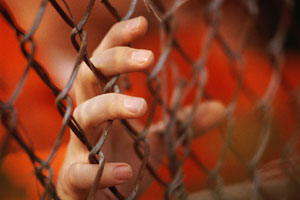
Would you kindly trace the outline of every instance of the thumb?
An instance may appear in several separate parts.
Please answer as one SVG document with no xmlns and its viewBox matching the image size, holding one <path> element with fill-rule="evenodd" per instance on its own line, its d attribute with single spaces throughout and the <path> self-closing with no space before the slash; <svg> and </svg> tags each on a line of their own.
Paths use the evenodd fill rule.
<svg viewBox="0 0 300 200">
<path fill-rule="evenodd" d="M 199 103 L 197 106 L 195 114 L 193 118 L 192 125 L 192 127 L 196 137 L 203 133 L 204 132 L 208 131 L 213 128 L 214 128 L 223 122 L 226 116 L 226 109 L 222 103 L 218 101 L 205 101 L 207 102 Z M 166 125 L 167 121 L 161 121 L 151 126 L 149 131 L 151 136 L 152 135 L 158 135 L 156 134 L 162 135 L 166 129 Z M 177 118 L 181 123 L 185 121 L 189 116 L 190 115 L 193 108 L 189 105 L 190 106 L 186 106 L 180 110 L 177 114 Z"/>
<path fill-rule="evenodd" d="M 198 105 L 192 122 L 192 127 L 196 137 L 200 135 L 205 132 L 209 131 L 209 130 L 214 128 L 223 122 L 225 118 L 226 112 L 226 110 L 223 104 L 217 101 L 208 101 Z M 191 106 L 187 106 L 180 112 L 178 117 L 181 122 L 183 122 L 188 116 L 191 112 L 192 107 Z"/>
</svg>

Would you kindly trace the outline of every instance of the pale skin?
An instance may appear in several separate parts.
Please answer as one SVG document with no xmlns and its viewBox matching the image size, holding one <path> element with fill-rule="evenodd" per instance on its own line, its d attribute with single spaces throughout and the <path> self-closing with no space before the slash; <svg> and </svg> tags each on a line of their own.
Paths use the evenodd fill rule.
<svg viewBox="0 0 300 200">
<path fill-rule="evenodd" d="M 93 74 L 83 63 L 80 69 L 75 85 L 75 90 L 77 106 L 74 111 L 74 116 L 85 132 L 90 142 L 94 145 L 101 134 L 103 126 L 107 120 L 111 119 L 116 120 L 102 150 L 105 156 L 106 161 L 98 189 L 96 199 L 114 199 L 113 195 L 106 189 L 110 186 L 116 186 L 124 196 L 129 195 L 134 186 L 135 179 L 140 165 L 140 161 L 135 152 L 133 146 L 133 142 L 117 119 L 136 119 L 144 115 L 147 110 L 147 102 L 142 98 L 112 93 L 100 95 Z M 137 38 L 143 36 L 148 28 L 147 20 L 143 17 L 138 17 L 130 20 L 117 23 L 113 26 L 93 53 L 91 60 L 98 70 L 108 77 L 119 74 L 146 70 L 154 63 L 154 55 L 150 50 L 136 49 L 125 46 Z M 61 199 L 87 199 L 88 194 L 94 180 L 98 168 L 96 164 L 89 164 L 88 159 L 88 151 L 84 145 L 79 141 L 72 131 L 65 158 L 57 183 L 57 190 Z M 195 119 L 192 127 L 196 133 L 208 129 L 221 121 L 224 116 L 224 109 L 223 105 L 215 101 L 209 101 L 198 105 L 198 107 Z M 163 138 L 159 132 L 164 128 L 163 122 L 151 127 L 147 138 L 150 143 L 151 153 L 157 157 L 162 158 L 164 153 Z M 139 193 L 140 194 L 147 188 L 151 181 L 151 177 L 146 172 Z M 130 121 L 140 131 L 142 126 L 135 121 Z M 157 163 L 153 159 L 149 159 L 152 165 L 157 166 Z M 186 109 L 179 114 L 183 116 L 187 109 Z"/>
</svg>

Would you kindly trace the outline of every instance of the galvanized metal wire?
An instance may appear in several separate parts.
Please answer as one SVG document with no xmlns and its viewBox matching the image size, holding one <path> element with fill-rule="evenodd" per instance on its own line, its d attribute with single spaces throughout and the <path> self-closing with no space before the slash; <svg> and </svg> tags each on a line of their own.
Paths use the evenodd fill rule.
<svg viewBox="0 0 300 200">
<path fill-rule="evenodd" d="M 174 0 L 170 7 L 166 8 L 162 0 L 144 0 L 144 6 L 154 15 L 158 22 L 162 33 L 161 42 L 161 51 L 156 65 L 148 74 L 147 86 L 153 98 L 148 117 L 141 132 L 137 131 L 127 120 L 120 120 L 134 142 L 134 148 L 141 162 L 135 184 L 130 195 L 126 197 L 121 194 L 115 186 L 109 188 L 117 199 L 135 199 L 146 169 L 165 189 L 164 199 L 182 199 L 193 198 L 185 188 L 183 168 L 186 162 L 187 158 L 191 158 L 201 171 L 207 174 L 207 185 L 212 199 L 229 199 L 231 189 L 225 185 L 220 171 L 223 165 L 227 153 L 231 152 L 248 169 L 251 188 L 246 187 L 245 193 L 251 193 L 250 197 L 244 197 L 239 199 L 273 199 L 266 194 L 266 187 L 261 180 L 262 170 L 259 165 L 270 139 L 273 116 L 273 102 L 282 81 L 282 72 L 283 46 L 290 23 L 293 2 L 288 0 L 282 0 L 282 8 L 279 22 L 273 38 L 269 42 L 269 58 L 272 63 L 272 75 L 268 87 L 263 96 L 253 95 L 244 80 L 245 66 L 244 52 L 247 46 L 251 32 L 255 27 L 259 12 L 258 7 L 258 2 L 254 0 L 241 0 L 240 3 L 246 8 L 248 16 L 242 31 L 245 33 L 239 44 L 238 50 L 234 51 L 220 31 L 220 22 L 223 18 L 222 11 L 223 0 L 215 0 L 207 1 L 203 20 L 204 20 L 208 28 L 201 48 L 201 52 L 196 59 L 192 59 L 176 36 L 176 13 L 183 5 L 188 4 L 189 0 Z M 27 61 L 23 74 L 14 92 L 8 101 L 0 100 L 1 122 L 6 131 L 6 136 L 2 146 L 1 157 L 3 159 L 7 141 L 11 136 L 29 157 L 35 170 L 35 176 L 44 188 L 44 192 L 41 199 L 60 199 L 56 192 L 55 185 L 52 180 L 53 174 L 50 164 L 60 146 L 65 130 L 69 127 L 90 152 L 88 159 L 90 163 L 98 164 L 98 172 L 90 192 L 88 199 L 94 199 L 102 174 L 105 161 L 105 156 L 101 149 L 108 135 L 113 124 L 112 120 L 107 121 L 101 136 L 94 146 L 90 144 L 84 132 L 72 115 L 73 104 L 69 94 L 78 73 L 80 64 L 84 62 L 95 75 L 101 94 L 109 92 L 120 92 L 117 82 L 120 75 L 109 78 L 105 77 L 92 63 L 87 52 L 87 33 L 84 29 L 95 3 L 101 3 L 111 14 L 118 21 L 130 19 L 136 8 L 138 0 L 132 0 L 125 15 L 121 16 L 117 9 L 107 0 L 96 1 L 90 0 L 79 22 L 75 22 L 67 3 L 63 1 L 64 8 L 57 0 L 41 0 L 41 4 L 33 24 L 26 33 L 15 19 L 12 12 L 2 0 L 0 4 L 0 13 L 15 32 L 20 45 L 20 49 Z M 206 86 L 208 78 L 207 61 L 213 42 L 217 42 L 230 61 L 231 71 L 235 80 L 235 88 L 230 102 L 226 108 L 225 128 L 218 124 L 219 132 L 223 136 L 224 142 L 218 161 L 213 169 L 208 169 L 191 148 L 191 143 L 195 134 L 190 128 L 196 112 L 198 103 L 206 96 Z M 56 99 L 56 106 L 62 117 L 62 124 L 58 133 L 56 141 L 47 159 L 43 160 L 37 156 L 32 148 L 22 139 L 18 126 L 18 116 L 14 105 L 19 96 L 30 68 L 33 69 L 43 82 L 51 91 Z M 46 71 L 46 67 L 36 60 L 36 44 L 33 37 L 40 24 L 47 6 L 51 6 L 55 9 L 67 26 L 72 28 L 70 36 L 72 44 L 78 54 L 71 75 L 65 88 L 59 89 Z M 261 123 L 259 144 L 250 162 L 241 156 L 238 149 L 231 144 L 236 124 L 235 113 L 239 96 L 242 92 L 252 102 L 254 97 L 255 111 L 257 118 Z M 150 163 L 151 151 L 147 136 L 158 106 L 163 108 L 166 124 L 165 129 L 162 133 L 168 160 L 167 166 L 171 175 L 171 181 L 163 180 Z M 171 75 L 175 83 L 170 104 L 163 95 L 166 82 L 160 74 L 165 73 L 166 64 L 170 57 L 171 50 L 176 50 L 192 69 L 192 74 L 188 80 L 176 73 L 178 66 L 172 61 L 174 65 Z M 299 170 L 298 159 L 293 159 L 295 146 L 299 137 L 300 112 L 296 108 L 298 125 L 297 125 L 277 164 L 281 165 L 286 164 L 290 167 L 282 168 L 286 173 L 288 178 L 299 188 L 299 177 L 293 175 L 295 171 Z M 190 88 L 196 88 L 192 107 L 183 121 L 178 119 L 178 113 Z M 197 197 L 207 199 L 203 191 Z M 289 193 L 281 198 L 290 200 Z M 178 152 L 179 148 L 183 150 L 181 156 Z M 300 98 L 299 91 L 296 96 Z M 292 109 L 298 107 L 291 105 Z"/>
</svg>

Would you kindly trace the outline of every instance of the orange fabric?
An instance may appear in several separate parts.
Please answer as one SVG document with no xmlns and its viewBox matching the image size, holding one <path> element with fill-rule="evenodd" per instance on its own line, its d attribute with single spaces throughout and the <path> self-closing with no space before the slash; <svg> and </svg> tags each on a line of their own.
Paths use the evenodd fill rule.
<svg viewBox="0 0 300 200">
<path fill-rule="evenodd" d="M 18 99 L 15 104 L 20 125 L 19 130 L 25 129 L 25 131 L 21 131 L 23 137 L 28 144 L 32 143 L 36 153 L 44 159 L 46 159 L 56 139 L 61 123 L 61 118 L 55 106 L 55 99 L 48 88 L 42 82 L 35 72 L 31 69 Z M 37 186 L 37 181 L 35 178 L 32 165 L 27 155 L 22 151 L 20 147 L 15 141 L 11 140 L 8 155 L 3 162 L 3 166 L 1 169 L 1 173 L 8 177 L 17 191 L 4 190 L 0 190 L 1 199 L 38 199 Z M 19 44 L 12 29 L 8 25 L 1 16 L 0 19 L 0 42 L 1 46 L 0 51 L 0 100 L 7 101 L 12 94 L 26 66 L 26 61 L 19 48 Z M 53 163 L 53 169 L 56 177 L 64 156 L 65 146 L 62 147 L 57 154 Z M 1 124 L 0 129 L 0 138 L 2 143 L 5 130 Z M 69 138 L 67 133 L 62 142 L 64 146 Z"/>
<path fill-rule="evenodd" d="M 54 97 L 32 69 L 27 78 L 22 92 L 16 103 L 18 114 L 20 121 L 27 131 L 34 145 L 36 151 L 42 158 L 46 158 L 56 138 L 61 122 L 61 118 L 54 105 Z M 0 79 L 1 86 L 0 95 L 1 100 L 7 100 L 18 82 L 24 69 L 26 62 L 23 56 L 19 50 L 19 46 L 11 29 L 0 16 L 0 64 L 1 68 Z M 214 43 L 207 63 L 209 77 L 206 88 L 212 97 L 221 101 L 227 105 L 230 101 L 236 84 L 229 70 L 229 61 L 220 48 L 218 44 Z M 17 186 L 25 187 L 26 195 L 20 199 L 38 199 L 35 180 L 32 166 L 24 152 L 20 151 L 20 147 L 13 142 L 9 155 L 4 159 L 3 170 Z M 276 156 L 278 152 L 276 148 L 287 140 L 295 123 L 293 114 L 288 105 L 289 101 L 285 89 L 281 86 L 274 102 L 275 112 L 276 131 L 277 135 L 271 140 L 271 146 L 267 150 L 263 159 L 267 160 Z M 269 82 L 271 72 L 270 64 L 266 56 L 253 48 L 245 53 L 245 57 L 247 65 L 245 81 L 259 96 L 263 95 Z M 248 100 L 241 93 L 237 111 L 238 120 L 239 124 L 235 140 L 240 142 L 241 153 L 246 157 L 250 157 L 257 137 L 255 134 L 239 134 L 254 121 L 247 113 L 254 112 Z M 220 135 L 214 130 L 193 142 L 192 148 L 199 157 L 209 168 L 213 168 L 218 160 L 222 146 L 224 142 Z M 178 35 L 188 53 L 195 59 L 199 55 L 204 26 L 197 29 L 181 31 Z M 232 154 L 229 153 L 222 169 L 222 174 L 227 182 L 233 182 L 241 180 L 246 174 L 245 168 L 240 164 Z M 204 187 L 206 175 L 197 168 L 189 158 L 184 169 L 187 188 L 192 191 Z M 299 77 L 300 71 L 299 67 L 300 61 L 299 54 L 287 54 L 284 64 L 284 71 L 285 77 L 293 88 L 299 86 L 300 82 Z M 145 88 L 145 75 L 135 74 L 130 76 L 133 88 L 129 93 L 138 95 L 150 99 L 150 95 Z M 152 199 L 163 194 L 163 189 L 154 182 L 142 199 Z M 59 167 L 63 159 L 68 133 L 66 133 L 63 142 L 63 146 L 59 151 L 53 164 L 55 174 L 58 174 Z M 180 65 L 180 72 L 186 76 L 191 72 L 188 65 L 176 52 L 172 50 L 172 56 Z M 151 35 L 134 45 L 137 47 L 144 47 L 158 40 L 156 36 Z M 153 46 L 154 53 L 158 56 L 158 46 Z M 10 195 L 4 199 L 19 199 Z M 5 131 L 1 127 L 0 134 L 2 138 Z M 167 174 L 166 170 L 162 167 L 160 171 Z M 156 119 L 161 117 L 158 111 Z M 43 64 L 47 65 L 44 60 L 40 58 Z"/>
</svg>

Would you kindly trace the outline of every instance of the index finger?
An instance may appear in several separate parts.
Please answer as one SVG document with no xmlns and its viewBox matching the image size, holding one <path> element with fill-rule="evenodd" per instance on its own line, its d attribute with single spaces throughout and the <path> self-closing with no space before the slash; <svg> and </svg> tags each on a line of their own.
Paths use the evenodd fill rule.
<svg viewBox="0 0 300 200">
<path fill-rule="evenodd" d="M 105 50 L 113 47 L 126 45 L 128 44 L 138 37 L 144 35 L 147 30 L 148 26 L 148 23 L 146 19 L 142 16 L 128 20 L 119 22 L 114 25 L 113 26 L 106 35 L 100 44 L 93 53 L 94 55 L 100 53 Z"/>
</svg>

